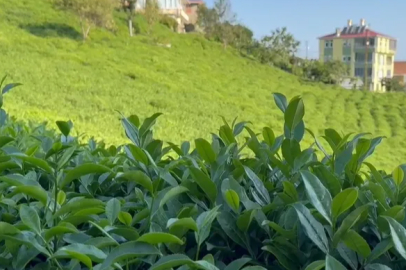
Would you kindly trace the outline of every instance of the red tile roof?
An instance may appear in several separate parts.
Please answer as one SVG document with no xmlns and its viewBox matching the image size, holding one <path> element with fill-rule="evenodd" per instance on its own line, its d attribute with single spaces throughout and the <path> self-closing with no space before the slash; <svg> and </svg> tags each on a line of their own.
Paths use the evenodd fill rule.
<svg viewBox="0 0 406 270">
<path fill-rule="evenodd" d="M 376 37 L 378 36 L 389 37 L 389 36 L 370 30 L 366 30 L 366 31 L 362 33 L 352 34 L 342 34 L 339 36 L 336 35 L 336 33 L 327 35 L 319 38 L 320 39 L 329 39 L 337 37 L 338 38 L 353 38 L 372 37 Z"/>
<path fill-rule="evenodd" d="M 362 30 L 364 31 L 354 33 L 352 32 L 342 31 L 339 37 L 336 33 L 335 33 L 320 37 L 319 39 L 325 40 L 323 39 L 342 38 L 352 38 L 375 37 L 379 36 L 383 37 L 392 38 L 392 37 L 377 32 L 369 29 Z"/>
<path fill-rule="evenodd" d="M 394 65 L 394 75 L 406 75 L 406 61 L 398 61 L 400 62 L 395 62 Z"/>
</svg>

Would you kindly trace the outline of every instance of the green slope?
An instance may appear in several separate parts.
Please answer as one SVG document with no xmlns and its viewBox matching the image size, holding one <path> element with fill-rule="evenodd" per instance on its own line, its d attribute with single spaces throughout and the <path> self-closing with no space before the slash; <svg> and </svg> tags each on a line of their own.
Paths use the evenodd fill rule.
<svg viewBox="0 0 406 270">
<path fill-rule="evenodd" d="M 306 107 L 306 122 L 309 128 L 320 134 L 325 128 L 332 127 L 341 132 L 368 132 L 389 137 L 374 156 L 376 166 L 391 169 L 405 159 L 406 149 L 406 97 L 402 94 L 377 94 L 336 89 L 317 84 L 313 85 L 303 84 L 295 77 L 273 68 L 264 66 L 242 57 L 232 50 L 224 51 L 219 44 L 210 42 L 196 35 L 176 35 L 158 27 L 156 37 L 152 39 L 142 35 L 132 38 L 127 37 L 124 17 L 117 15 L 117 33 L 100 30 L 92 31 L 90 40 L 86 43 L 81 42 L 78 23 L 72 15 L 52 9 L 51 0 L 25 1 L 0 0 L 0 73 L 8 73 L 12 79 L 25 84 L 5 97 L 5 108 L 17 118 L 40 121 L 73 120 L 77 132 L 113 143 L 123 142 L 124 138 L 116 110 L 145 117 L 155 112 L 162 112 L 157 129 L 157 136 L 168 141 L 179 142 L 207 135 L 221 124 L 220 114 L 230 121 L 235 117 L 253 122 L 256 131 L 267 124 L 280 134 L 282 115 L 273 103 L 272 92 L 281 92 L 288 96 L 303 95 Z M 171 48 L 157 47 L 156 42 L 173 44 Z M 312 139 L 306 135 L 306 141 L 310 143 Z"/>
</svg>

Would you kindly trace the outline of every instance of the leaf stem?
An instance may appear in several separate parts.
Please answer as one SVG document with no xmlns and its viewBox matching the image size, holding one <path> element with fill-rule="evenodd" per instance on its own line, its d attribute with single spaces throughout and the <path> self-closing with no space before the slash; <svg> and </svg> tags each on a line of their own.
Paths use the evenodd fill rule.
<svg viewBox="0 0 406 270">
<path fill-rule="evenodd" d="M 198 244 L 195 258 L 196 262 L 199 258 L 200 249 L 200 245 L 199 246 Z"/>
</svg>

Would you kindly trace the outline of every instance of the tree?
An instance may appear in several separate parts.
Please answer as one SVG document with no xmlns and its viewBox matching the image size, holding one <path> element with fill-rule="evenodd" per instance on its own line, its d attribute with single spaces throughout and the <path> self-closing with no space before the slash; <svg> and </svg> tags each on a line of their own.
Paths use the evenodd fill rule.
<svg viewBox="0 0 406 270">
<path fill-rule="evenodd" d="M 214 4 L 214 8 L 210 9 L 205 5 L 201 5 L 198 10 L 198 25 L 204 29 L 207 38 L 216 40 L 223 43 L 223 45 L 225 48 L 235 40 L 237 32 L 235 26 L 235 14 L 232 12 L 230 0 L 217 0 Z"/>
<path fill-rule="evenodd" d="M 160 14 L 160 9 L 159 4 L 157 0 L 146 0 L 145 3 L 144 13 L 148 26 L 148 34 L 150 34 L 152 30 L 155 25 L 159 20 L 161 15 Z"/>
<path fill-rule="evenodd" d="M 270 36 L 266 36 L 261 39 L 261 44 L 266 50 L 262 52 L 261 56 L 265 58 L 260 61 L 265 62 L 270 62 L 279 67 L 283 69 L 289 69 L 290 65 L 290 61 L 296 52 L 300 44 L 300 42 L 295 39 L 293 35 L 287 32 L 287 27 L 280 28 L 274 30 Z"/>
<path fill-rule="evenodd" d="M 113 12 L 116 7 L 117 7 L 118 1 L 114 0 L 59 0 L 62 7 L 75 13 L 79 17 L 82 33 L 83 38 L 85 41 L 88 37 L 91 29 L 95 27 L 103 27 L 108 29 L 112 29 L 114 27 Z"/>
<path fill-rule="evenodd" d="M 217 13 L 215 9 L 211 9 L 206 6 L 205 4 L 198 6 L 198 10 L 197 12 L 198 18 L 197 23 L 205 32 L 207 38 L 211 39 L 215 37 L 216 26 L 219 24 L 219 18 Z"/>
<path fill-rule="evenodd" d="M 133 19 L 135 15 L 137 0 L 122 0 L 122 5 L 125 12 L 127 12 L 128 16 L 128 21 L 129 35 L 132 36 L 133 36 Z"/>
<path fill-rule="evenodd" d="M 329 61 L 325 63 L 318 61 L 308 60 L 304 60 L 302 67 L 303 71 L 302 75 L 305 79 L 322 82 L 328 84 L 340 84 L 343 80 L 343 79 L 348 77 L 348 73 L 349 69 L 347 65 L 340 61 Z"/>
<path fill-rule="evenodd" d="M 230 0 L 216 0 L 216 2 L 214 4 L 214 9 L 218 17 L 219 23 L 229 23 L 231 24 L 235 22 L 236 16 L 232 11 L 232 8 Z"/>
<path fill-rule="evenodd" d="M 391 78 L 383 78 L 382 81 L 382 85 L 385 86 L 387 92 L 399 92 L 406 91 L 406 87 L 396 78 L 395 77 Z"/>
</svg>

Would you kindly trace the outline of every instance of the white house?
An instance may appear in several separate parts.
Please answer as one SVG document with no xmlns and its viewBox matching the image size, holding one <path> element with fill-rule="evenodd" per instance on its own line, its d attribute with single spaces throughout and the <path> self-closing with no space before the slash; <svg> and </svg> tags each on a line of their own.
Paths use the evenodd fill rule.
<svg viewBox="0 0 406 270">
<path fill-rule="evenodd" d="M 186 13 L 184 9 L 183 0 L 157 0 L 158 3 L 162 13 L 163 14 L 173 17 L 178 23 L 179 26 L 183 26 L 183 25 L 188 23 L 189 21 L 189 17 Z M 147 0 L 138 0 L 136 4 L 136 10 L 140 11 L 144 10 L 145 6 Z M 183 27 L 181 27 L 181 28 L 183 32 Z"/>
</svg>

